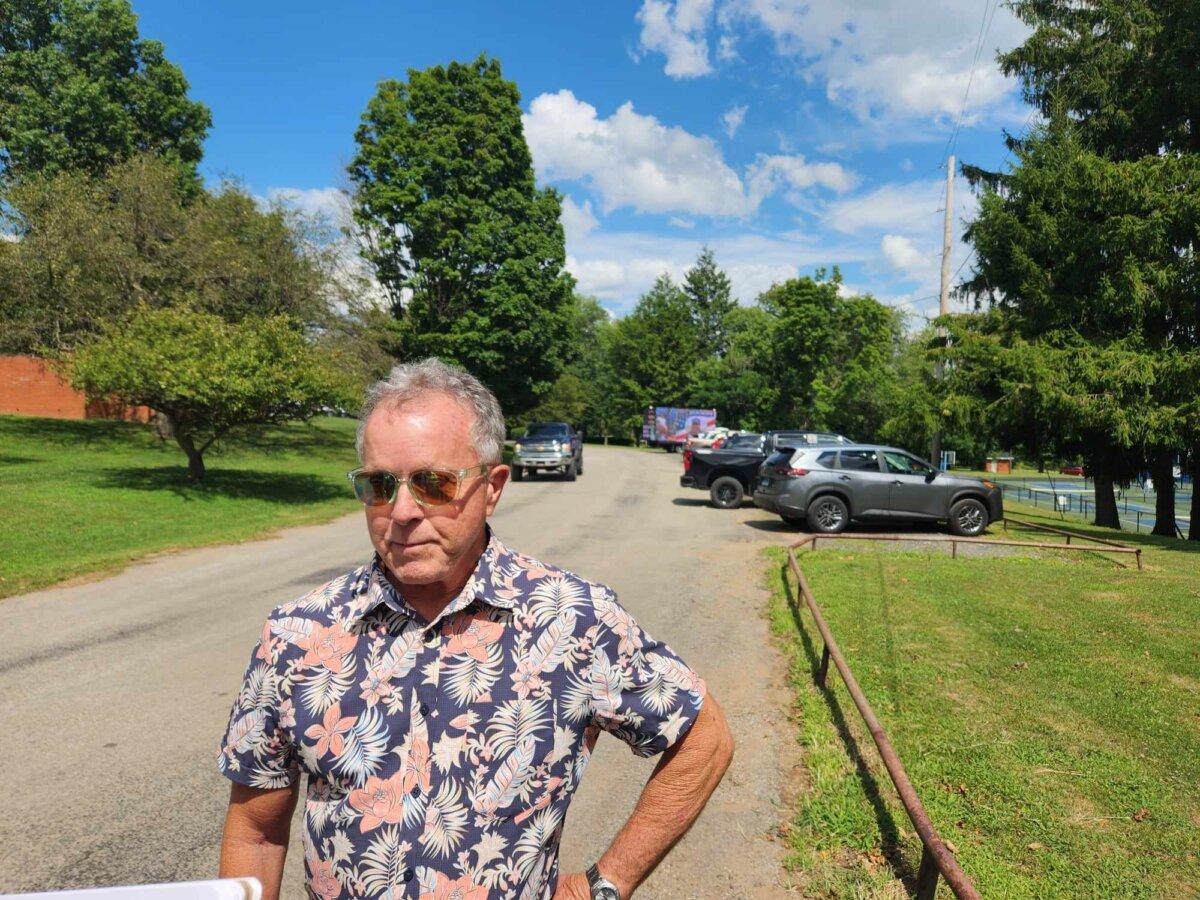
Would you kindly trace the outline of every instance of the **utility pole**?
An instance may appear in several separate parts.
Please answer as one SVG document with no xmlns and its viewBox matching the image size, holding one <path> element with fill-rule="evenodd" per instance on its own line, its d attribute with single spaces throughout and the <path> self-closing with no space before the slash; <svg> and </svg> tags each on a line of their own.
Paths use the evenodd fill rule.
<svg viewBox="0 0 1200 900">
<path fill-rule="evenodd" d="M 946 194 L 940 288 L 939 316 L 946 316 L 950 311 L 949 303 L 953 216 L 954 207 L 953 196 L 955 169 L 955 157 L 951 155 L 947 158 Z M 931 462 L 940 469 L 941 463 L 941 432 L 939 428 L 934 431 L 931 442 Z M 940 359 L 935 366 L 936 379 L 940 381 L 944 374 L 944 365 Z M 944 338 L 947 332 L 940 326 L 937 333 Z"/>
</svg>

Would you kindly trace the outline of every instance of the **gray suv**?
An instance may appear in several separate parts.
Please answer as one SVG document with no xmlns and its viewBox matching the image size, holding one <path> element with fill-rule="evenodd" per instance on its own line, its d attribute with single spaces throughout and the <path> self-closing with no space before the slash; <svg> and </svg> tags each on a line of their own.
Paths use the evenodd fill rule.
<svg viewBox="0 0 1200 900">
<path fill-rule="evenodd" d="M 978 536 L 989 524 L 1003 517 L 1001 488 L 994 482 L 944 473 L 904 450 L 885 446 L 855 444 L 841 447 L 816 447 L 776 452 L 762 464 L 753 495 L 755 506 L 780 515 L 788 524 L 805 525 L 812 531 L 831 534 L 843 531 L 852 519 L 945 522 L 953 533 L 963 536 Z"/>
</svg>

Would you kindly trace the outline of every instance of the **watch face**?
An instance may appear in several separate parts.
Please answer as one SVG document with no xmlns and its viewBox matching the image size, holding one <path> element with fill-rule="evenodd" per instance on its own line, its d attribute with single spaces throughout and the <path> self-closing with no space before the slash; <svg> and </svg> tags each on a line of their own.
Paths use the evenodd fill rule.
<svg viewBox="0 0 1200 900">
<path fill-rule="evenodd" d="M 619 892 L 613 887 L 606 885 L 597 887 L 593 894 L 593 900 L 620 900 Z"/>
</svg>

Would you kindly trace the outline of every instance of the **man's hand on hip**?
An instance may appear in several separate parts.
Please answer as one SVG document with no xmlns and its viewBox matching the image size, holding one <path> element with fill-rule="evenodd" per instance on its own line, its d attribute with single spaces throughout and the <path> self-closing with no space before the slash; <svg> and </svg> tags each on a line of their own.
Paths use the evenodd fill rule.
<svg viewBox="0 0 1200 900">
<path fill-rule="evenodd" d="M 591 890 L 585 873 L 571 873 L 560 877 L 553 900 L 591 900 Z"/>
</svg>

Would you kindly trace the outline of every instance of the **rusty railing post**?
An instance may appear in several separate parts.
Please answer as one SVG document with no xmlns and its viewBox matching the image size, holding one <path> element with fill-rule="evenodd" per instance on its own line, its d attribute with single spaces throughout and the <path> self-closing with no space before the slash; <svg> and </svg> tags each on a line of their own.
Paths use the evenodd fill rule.
<svg viewBox="0 0 1200 900">
<path fill-rule="evenodd" d="M 936 860 L 928 847 L 924 847 L 917 875 L 915 897 L 919 900 L 934 900 L 938 885 L 939 873 Z"/>
<path fill-rule="evenodd" d="M 825 689 L 830 656 L 828 645 L 823 646 L 822 658 L 816 676 L 816 682 L 819 687 Z"/>
</svg>

